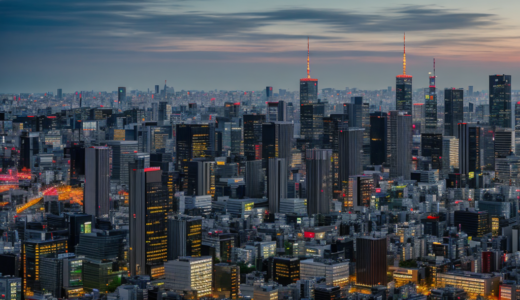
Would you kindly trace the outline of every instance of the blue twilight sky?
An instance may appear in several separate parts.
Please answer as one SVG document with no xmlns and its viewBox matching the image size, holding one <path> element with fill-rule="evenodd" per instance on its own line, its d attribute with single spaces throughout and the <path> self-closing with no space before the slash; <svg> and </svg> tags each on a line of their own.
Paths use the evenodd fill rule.
<svg viewBox="0 0 520 300">
<path fill-rule="evenodd" d="M 327 1 L 287 0 L 177 0 L 121 1 L 99 0 L 0 0 L 0 92 L 45 92 L 63 88 L 64 92 L 79 90 L 115 90 L 118 85 L 145 90 L 165 81 L 176 89 L 197 89 L 258 90 L 268 86 L 298 90 L 298 79 L 306 75 L 307 35 L 311 40 L 311 76 L 319 79 L 319 87 L 377 89 L 395 85 L 395 75 L 402 73 L 402 43 L 405 30 L 407 41 L 407 73 L 414 76 L 414 88 L 426 87 L 434 56 L 437 62 L 438 88 L 474 85 L 476 89 L 487 89 L 487 77 L 491 74 L 512 74 L 513 90 L 520 77 L 520 20 L 516 15 L 520 8 L 519 0 L 492 1 L 472 0 L 445 1 L 331 0 Z"/>
</svg>

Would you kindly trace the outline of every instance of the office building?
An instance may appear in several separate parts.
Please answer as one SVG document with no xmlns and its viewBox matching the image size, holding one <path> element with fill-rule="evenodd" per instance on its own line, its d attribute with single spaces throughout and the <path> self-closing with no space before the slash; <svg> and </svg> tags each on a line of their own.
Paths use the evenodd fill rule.
<svg viewBox="0 0 520 300">
<path fill-rule="evenodd" d="M 511 96 L 511 75 L 489 75 L 489 112 L 490 110 L 489 124 L 492 126 L 507 128 L 512 128 Z"/>
<path fill-rule="evenodd" d="M 210 126 L 206 124 L 178 124 L 176 127 L 176 162 L 177 170 L 181 171 L 186 177 L 188 173 L 188 162 L 195 158 L 208 158 L 212 156 L 212 141 L 214 141 L 214 137 L 211 133 Z M 187 188 L 187 180 L 184 185 L 184 188 Z"/>
<path fill-rule="evenodd" d="M 143 168 L 136 165 L 136 167 L 130 171 L 129 214 L 130 222 L 129 226 L 130 230 L 130 248 L 129 252 L 130 262 L 130 271 L 132 276 L 139 275 L 149 275 L 154 279 L 164 277 L 164 263 L 167 259 L 167 231 L 168 195 L 167 189 L 162 183 L 162 171 L 158 168 Z"/>
<path fill-rule="evenodd" d="M 83 181 L 85 174 L 85 147 L 84 143 L 80 142 L 73 142 L 70 146 L 65 148 L 65 153 L 70 155 L 70 171 L 69 169 L 70 183 L 72 185 L 79 185 L 81 181 Z"/>
<path fill-rule="evenodd" d="M 300 279 L 300 261 L 298 258 L 280 257 L 274 257 L 273 260 L 273 280 L 279 284 L 285 286 L 290 284 L 295 283 Z"/>
<path fill-rule="evenodd" d="M 42 147 L 40 140 L 39 133 L 37 132 L 33 132 L 23 131 L 20 137 L 20 160 L 18 166 L 18 171 L 30 171 L 35 169 L 35 165 L 37 156 L 40 152 Z"/>
<path fill-rule="evenodd" d="M 442 170 L 443 148 L 443 138 L 442 134 L 430 133 L 422 133 L 421 136 L 421 156 L 431 158 L 431 169 L 438 170 Z"/>
<path fill-rule="evenodd" d="M 465 123 L 458 123 L 459 141 L 459 172 L 463 177 L 464 180 L 470 180 L 474 179 L 476 175 L 480 174 L 480 127 L 473 125 Z"/>
<path fill-rule="evenodd" d="M 490 232 L 488 224 L 488 213 L 485 211 L 464 211 L 460 210 L 454 212 L 454 225 L 460 230 L 464 232 L 469 236 L 476 237 L 481 237 L 486 234 Z"/>
<path fill-rule="evenodd" d="M 78 256 L 84 256 L 87 258 L 92 260 L 105 261 L 112 260 L 110 261 L 123 260 L 124 256 L 126 242 L 123 241 L 127 238 L 128 230 L 104 230 L 102 231 L 101 231 L 80 234 L 79 242 L 75 249 L 75 254 Z"/>
<path fill-rule="evenodd" d="M 435 58 L 434 60 L 434 67 L 433 74 L 430 73 L 429 80 L 429 86 L 428 93 L 425 93 L 425 128 L 428 132 L 436 130 L 437 126 L 437 97 L 436 86 L 435 63 Z"/>
<path fill-rule="evenodd" d="M 306 154 L 307 162 L 306 160 L 307 175 L 306 186 L 307 184 L 308 213 L 309 215 L 318 214 L 326 214 L 330 213 L 332 206 L 332 165 L 331 160 L 332 154 L 332 150 L 316 149 L 309 149 Z"/>
<path fill-rule="evenodd" d="M 157 94 L 161 93 L 160 92 L 160 88 L 159 85 L 155 85 L 154 93 Z"/>
<path fill-rule="evenodd" d="M 292 159 L 292 148 L 293 132 L 294 124 L 287 122 L 271 122 L 262 124 L 262 152 L 263 166 L 267 169 L 268 159 L 271 158 L 284 158 L 288 167 L 291 163 Z"/>
<path fill-rule="evenodd" d="M 0 293 L 2 296 L 2 300 L 22 300 L 22 283 L 20 277 L 8 276 L 0 274 Z"/>
<path fill-rule="evenodd" d="M 386 256 L 387 249 L 386 238 L 382 237 L 362 237 L 357 238 L 356 245 L 357 260 L 356 261 L 356 284 L 371 286 L 378 285 L 386 285 L 387 281 L 386 273 L 387 269 Z"/>
<path fill-rule="evenodd" d="M 267 86 L 266 89 L 266 97 L 267 101 L 270 101 L 271 97 L 272 99 L 273 93 L 273 87 L 271 86 Z"/>
<path fill-rule="evenodd" d="M 267 192 L 269 204 L 269 212 L 274 213 L 278 213 L 281 199 L 287 198 L 287 180 L 288 176 L 287 165 L 284 158 L 269 158 L 268 160 L 267 175 Z"/>
<path fill-rule="evenodd" d="M 85 149 L 85 177 L 84 200 L 83 212 L 98 218 L 108 216 L 110 205 L 109 197 L 110 187 L 110 166 L 109 162 L 110 148 L 99 146 L 91 147 Z"/>
<path fill-rule="evenodd" d="M 239 266 L 226 263 L 218 263 L 214 265 L 213 286 L 214 294 L 220 295 L 226 298 L 231 299 L 238 299 L 240 294 L 240 270 Z"/>
<path fill-rule="evenodd" d="M 244 150 L 244 155 L 248 161 L 262 159 L 262 124 L 266 121 L 265 115 L 253 115 L 247 114 L 243 116 Z"/>
<path fill-rule="evenodd" d="M 61 87 L 60 89 L 57 89 L 57 94 L 56 98 L 61 99 L 62 99 L 63 95 Z"/>
<path fill-rule="evenodd" d="M 22 246 L 22 254 L 23 286 L 22 285 L 23 291 L 25 297 L 33 296 L 35 292 L 41 291 L 40 264 L 43 258 L 55 254 L 66 253 L 68 248 L 66 239 L 55 239 L 53 240 L 33 240 L 25 241 Z"/>
<path fill-rule="evenodd" d="M 192 196 L 215 195 L 215 161 L 205 161 L 198 159 L 196 159 L 188 162 L 188 189 L 185 191 L 185 195 Z"/>
<path fill-rule="evenodd" d="M 279 101 L 277 102 L 268 102 L 267 105 L 267 112 L 266 114 L 267 120 L 265 121 L 270 122 L 274 122 L 279 121 L 283 122 L 288 121 L 287 118 L 287 105 L 285 101 Z"/>
<path fill-rule="evenodd" d="M 471 296 L 475 297 L 478 295 L 485 297 L 493 296 L 494 297 L 498 297 L 499 286 L 500 282 L 500 276 L 491 274 L 475 273 L 464 271 L 451 271 L 444 273 L 437 273 L 437 287 L 442 288 L 450 286 L 458 289 L 462 289 Z"/>
<path fill-rule="evenodd" d="M 442 146 L 443 148 L 441 164 L 442 164 L 443 174 L 446 177 L 448 173 L 453 173 L 455 169 L 459 169 L 459 141 L 456 137 L 450 136 L 443 136 Z"/>
<path fill-rule="evenodd" d="M 115 286 L 121 285 L 124 271 L 118 271 L 114 270 L 114 266 L 113 262 L 108 261 L 90 260 L 85 260 L 83 264 L 83 287 L 86 293 L 90 293 L 96 290 L 104 294 L 108 293 L 110 287 Z"/>
<path fill-rule="evenodd" d="M 300 136 L 310 142 L 319 144 L 322 137 L 323 129 L 323 119 L 325 116 L 325 104 L 318 101 L 318 103 L 313 103 L 303 104 L 300 108 L 300 121 L 301 127 L 300 132 Z"/>
<path fill-rule="evenodd" d="M 177 216 L 169 216 L 167 220 L 168 230 L 167 229 L 168 241 L 168 260 L 175 260 L 182 256 L 197 257 L 201 256 L 202 234 L 202 217 L 192 217 L 179 215 Z"/>
<path fill-rule="evenodd" d="M 315 295 L 314 299 L 317 300 L 335 300 L 340 299 L 340 294 L 341 292 L 340 287 L 335 286 L 321 285 L 317 285 L 316 284 L 314 293 Z"/>
<path fill-rule="evenodd" d="M 369 207 L 370 203 L 371 197 L 374 191 L 374 181 L 372 176 L 358 175 L 350 176 L 348 183 L 348 194 L 346 207 L 352 208 L 363 207 Z"/>
<path fill-rule="evenodd" d="M 515 131 L 509 128 L 496 128 L 494 134 L 494 147 L 495 161 L 499 158 L 505 158 L 515 152 Z"/>
<path fill-rule="evenodd" d="M 327 285 L 332 286 L 336 286 L 343 287 L 347 285 L 349 281 L 349 261 L 346 260 L 342 261 L 327 259 L 314 258 L 312 259 L 305 259 L 300 261 L 300 280 L 311 280 L 317 277 L 324 277 Z"/>
<path fill-rule="evenodd" d="M 387 113 L 379 112 L 375 112 L 370 114 L 370 163 L 374 165 L 381 165 L 387 161 L 387 155 L 386 151 L 387 147 L 387 137 L 388 139 L 387 130 L 388 123 L 387 118 Z"/>
<path fill-rule="evenodd" d="M 165 265 L 165 278 L 164 283 L 165 287 L 179 292 L 186 291 L 192 291 L 196 293 L 196 299 L 211 295 L 213 277 L 212 262 L 212 258 L 207 256 L 201 257 L 181 257 L 176 260 L 168 261 Z"/>
<path fill-rule="evenodd" d="M 345 197 L 348 192 L 348 183 L 350 176 L 361 174 L 363 170 L 362 160 L 363 154 L 363 138 L 364 128 L 349 128 L 346 130 L 342 130 L 339 134 L 339 168 L 338 185 L 341 189 L 341 195 L 344 200 L 344 207 L 347 207 L 347 201 L 345 201 Z"/>
<path fill-rule="evenodd" d="M 324 149 L 332 149 L 332 157 L 333 161 L 332 165 L 333 171 L 333 195 L 336 200 L 341 194 L 342 192 L 342 187 L 341 182 L 339 178 L 340 174 L 340 147 L 339 140 L 340 133 L 344 130 L 348 130 L 348 115 L 344 114 L 332 114 L 328 117 L 323 119 L 323 127 L 324 127 L 322 144 Z"/>
<path fill-rule="evenodd" d="M 245 180 L 246 184 L 245 191 L 246 197 L 253 198 L 259 198 L 263 197 L 264 191 L 264 173 L 262 167 L 262 160 L 254 160 L 250 161 L 246 161 L 245 166 Z"/>
<path fill-rule="evenodd" d="M 464 105 L 464 101 L 463 89 L 447 88 L 444 91 L 445 98 L 444 105 L 444 136 L 454 136 L 458 138 L 457 124 L 463 123 L 464 115 L 463 107 Z"/>
<path fill-rule="evenodd" d="M 412 140 L 412 116 L 400 111 L 389 111 L 387 118 L 387 163 L 390 167 L 390 178 L 394 178 L 402 176 L 405 180 L 409 180 L 410 178 L 412 155 L 411 156 Z"/>
<path fill-rule="evenodd" d="M 135 153 L 138 151 L 138 141 L 107 141 L 106 143 L 109 148 L 110 146 L 111 160 L 111 180 L 115 181 L 122 185 L 128 186 L 129 180 L 129 163 L 133 162 Z"/>
<path fill-rule="evenodd" d="M 422 103 L 414 103 L 412 106 L 412 124 L 414 131 L 413 129 L 414 134 L 418 134 L 426 132 L 425 131 L 425 118 L 426 112 L 425 110 L 426 106 Z"/>
<path fill-rule="evenodd" d="M 126 101 L 126 87 L 118 87 L 118 104 L 121 105 L 121 103 L 127 102 Z"/>
</svg>

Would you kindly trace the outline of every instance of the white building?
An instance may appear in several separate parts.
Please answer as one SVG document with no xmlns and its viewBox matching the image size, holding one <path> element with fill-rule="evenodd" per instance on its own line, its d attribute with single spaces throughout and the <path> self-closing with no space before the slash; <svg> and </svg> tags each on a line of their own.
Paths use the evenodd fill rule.
<svg viewBox="0 0 520 300">
<path fill-rule="evenodd" d="M 201 257 L 181 257 L 176 260 L 165 262 L 165 278 L 164 283 L 165 287 L 177 291 L 197 291 L 197 297 L 210 296 L 212 288 L 212 258 L 208 256 Z"/>
<path fill-rule="evenodd" d="M 349 276 L 349 261 L 338 261 L 327 259 L 309 259 L 300 261 L 300 280 L 309 280 L 313 279 L 317 277 L 326 277 L 326 285 L 339 286 L 343 287 L 348 284 Z"/>
</svg>

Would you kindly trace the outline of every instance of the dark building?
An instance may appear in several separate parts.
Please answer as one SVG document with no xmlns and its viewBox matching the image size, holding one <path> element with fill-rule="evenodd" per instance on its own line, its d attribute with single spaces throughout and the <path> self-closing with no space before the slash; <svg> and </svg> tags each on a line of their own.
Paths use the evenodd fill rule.
<svg viewBox="0 0 520 300">
<path fill-rule="evenodd" d="M 287 122 L 271 122 L 262 124 L 262 153 L 263 167 L 267 169 L 268 158 L 284 158 L 288 167 L 291 163 L 292 159 L 292 148 L 293 132 L 294 124 Z"/>
<path fill-rule="evenodd" d="M 361 174 L 363 170 L 362 158 L 363 150 L 363 137 L 364 129 L 362 128 L 351 127 L 346 130 L 341 130 L 339 134 L 339 149 L 338 170 L 338 174 L 332 176 L 337 178 L 336 184 L 340 190 L 345 209 L 348 205 L 346 198 L 350 192 L 349 185 L 350 176 Z"/>
<path fill-rule="evenodd" d="M 218 263 L 214 265 L 213 284 L 214 293 L 221 295 L 229 299 L 239 299 L 240 283 L 240 270 L 239 266 L 226 263 Z"/>
<path fill-rule="evenodd" d="M 41 149 L 39 133 L 35 132 L 31 132 L 23 131 L 20 140 L 20 159 L 18 167 L 20 169 L 17 171 L 31 171 L 35 165 L 36 155 L 40 153 L 40 147 Z"/>
<path fill-rule="evenodd" d="M 366 237 L 357 238 L 356 245 L 357 260 L 356 263 L 356 282 L 359 284 L 372 286 L 377 285 L 386 285 L 387 283 L 386 268 L 387 270 L 386 255 L 387 251 L 386 238 Z"/>
<path fill-rule="evenodd" d="M 233 103 L 229 102 L 226 102 L 224 105 L 224 117 L 230 119 L 240 117 L 240 103 L 238 102 Z"/>
<path fill-rule="evenodd" d="M 434 70 L 433 77 L 430 73 L 429 80 L 429 87 L 428 94 L 425 95 L 425 129 L 428 131 L 437 129 L 437 100 L 436 87 L 435 64 L 435 58 L 434 60 Z"/>
<path fill-rule="evenodd" d="M 179 170 L 186 176 L 188 173 L 188 163 L 191 159 L 198 158 L 204 158 L 211 157 L 213 150 L 212 146 L 214 141 L 214 137 L 211 133 L 212 131 L 209 125 L 205 124 L 178 124 L 176 128 L 176 145 L 177 155 L 176 160 L 177 170 Z M 185 183 L 185 188 L 187 188 L 187 180 Z"/>
<path fill-rule="evenodd" d="M 488 221 L 488 213 L 485 211 L 454 211 L 454 225 L 460 230 L 473 237 L 481 237 L 486 234 L 490 232 Z"/>
<path fill-rule="evenodd" d="M 248 161 L 257 160 L 262 158 L 262 125 L 265 121 L 265 115 L 243 115 L 244 145 L 244 155 Z"/>
<path fill-rule="evenodd" d="M 381 165 L 387 161 L 387 155 L 386 151 L 387 147 L 387 113 L 381 112 L 375 112 L 370 114 L 370 163 L 374 165 Z"/>
<path fill-rule="evenodd" d="M 174 260 L 182 256 L 198 257 L 201 256 L 202 232 L 202 219 L 199 217 L 173 216 L 168 218 L 168 260 Z"/>
<path fill-rule="evenodd" d="M 463 96 L 464 89 L 447 88 L 444 90 L 445 98 L 444 104 L 445 110 L 444 133 L 445 136 L 454 136 L 459 138 L 457 128 L 457 124 L 463 122 L 463 114 L 464 116 L 463 107 Z"/>
<path fill-rule="evenodd" d="M 489 123 L 491 126 L 495 126 L 507 128 L 512 128 L 511 109 L 511 75 L 489 75 L 489 113 L 490 111 Z"/>
<path fill-rule="evenodd" d="M 155 85 L 155 94 L 159 94 L 160 90 L 160 89 L 159 85 Z"/>
<path fill-rule="evenodd" d="M 332 189 L 332 150 L 324 149 L 308 149 L 306 155 L 306 165 L 307 177 L 306 181 L 307 191 L 307 200 L 308 198 L 307 210 L 309 215 L 318 214 L 328 214 L 331 212 Z"/>
<path fill-rule="evenodd" d="M 126 87 L 118 87 L 118 102 L 119 106 L 122 102 L 126 102 Z"/>
<path fill-rule="evenodd" d="M 336 286 L 318 285 L 317 285 L 314 292 L 315 296 L 314 299 L 317 300 L 336 300 L 341 298 L 340 295 L 341 291 L 340 287 Z"/>
<path fill-rule="evenodd" d="M 331 149 L 333 162 L 332 166 L 333 180 L 333 190 L 334 198 L 337 199 L 341 195 L 342 191 L 342 187 L 339 176 L 340 172 L 340 148 L 339 137 L 341 132 L 348 129 L 348 118 L 346 114 L 331 114 L 330 117 L 323 118 L 323 139 L 322 143 L 324 149 Z"/>
<path fill-rule="evenodd" d="M 285 286 L 294 283 L 300 279 L 300 262 L 298 258 L 279 257 L 275 257 L 273 260 L 273 280 L 278 283 Z"/>
<path fill-rule="evenodd" d="M 309 141 L 312 141 L 319 144 L 323 131 L 323 118 L 325 114 L 325 107 L 324 103 L 311 103 L 307 104 L 300 105 L 300 122 L 301 126 L 300 135 Z"/>
<path fill-rule="evenodd" d="M 109 160 L 110 148 L 102 146 L 88 147 L 85 152 L 85 166 L 86 164 L 85 175 L 84 202 L 83 209 L 84 213 L 91 215 L 97 218 L 105 216 L 108 216 L 110 208 L 109 196 L 110 188 L 110 165 Z"/>
<path fill-rule="evenodd" d="M 421 154 L 423 157 L 427 157 L 431 158 L 431 168 L 433 169 L 442 170 L 442 159 L 443 143 L 442 134 L 427 133 L 423 133 L 421 136 Z"/>
<path fill-rule="evenodd" d="M 396 78 L 396 110 L 403 111 L 411 115 L 412 111 L 412 75 L 397 75 Z"/>
<path fill-rule="evenodd" d="M 476 175 L 480 174 L 480 127 L 472 125 L 465 123 L 458 123 L 459 141 L 459 172 L 464 180 L 470 180 L 474 179 Z"/>
<path fill-rule="evenodd" d="M 69 168 L 70 176 L 70 185 L 79 185 L 80 181 L 85 175 L 85 148 L 84 143 L 80 142 L 73 142 L 70 147 L 65 148 L 65 154 L 69 154 L 70 160 L 70 170 Z"/>
<path fill-rule="evenodd" d="M 152 279 L 164 276 L 164 263 L 167 259 L 167 217 L 169 200 L 167 187 L 163 186 L 162 181 L 162 172 L 158 167 L 146 168 L 141 168 L 137 167 L 130 171 L 130 197 L 129 201 L 130 205 L 129 214 L 130 222 L 129 226 L 130 230 L 130 248 L 129 252 L 130 270 L 132 276 L 139 275 L 150 275 Z"/>
<path fill-rule="evenodd" d="M 271 86 L 267 86 L 266 89 L 266 95 L 267 101 L 271 101 L 270 100 L 273 95 L 273 87 Z"/>
<path fill-rule="evenodd" d="M 57 89 L 57 97 L 58 99 L 62 99 L 63 95 L 61 87 L 60 89 Z"/>
</svg>

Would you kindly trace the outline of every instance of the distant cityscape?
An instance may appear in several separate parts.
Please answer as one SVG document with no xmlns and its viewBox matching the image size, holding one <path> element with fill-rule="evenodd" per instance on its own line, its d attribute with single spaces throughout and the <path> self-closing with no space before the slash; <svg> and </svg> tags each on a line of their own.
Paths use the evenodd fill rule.
<svg viewBox="0 0 520 300">
<path fill-rule="evenodd" d="M 512 90 L 512 75 L 482 74 L 489 82 L 488 90 L 452 87 L 438 88 L 435 57 L 429 75 L 414 78 L 407 73 L 406 46 L 403 39 L 402 74 L 396 74 L 395 86 L 374 90 L 319 88 L 319 79 L 312 77 L 312 47 L 308 38 L 306 74 L 302 72 L 299 91 L 291 91 L 274 86 L 260 87 L 256 90 L 177 90 L 174 83 L 162 82 L 144 91 L 114 86 L 114 91 L 71 91 L 65 86 L 42 93 L 0 94 L 0 300 L 36 299 L 127 300 L 237 299 L 272 300 L 415 300 L 520 299 L 520 155 L 520 90 Z"/>
</svg>

